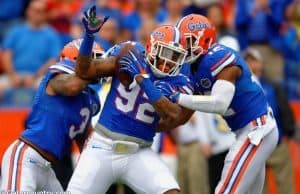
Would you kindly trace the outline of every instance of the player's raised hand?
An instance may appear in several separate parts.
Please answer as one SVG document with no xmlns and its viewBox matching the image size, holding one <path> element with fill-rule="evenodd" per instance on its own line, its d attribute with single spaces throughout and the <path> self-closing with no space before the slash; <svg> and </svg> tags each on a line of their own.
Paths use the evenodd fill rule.
<svg viewBox="0 0 300 194">
<path fill-rule="evenodd" d="M 88 9 L 89 10 L 84 11 L 84 18 L 83 16 L 82 21 L 83 23 L 85 28 L 86 34 L 91 35 L 95 34 L 95 33 L 99 32 L 99 31 L 105 22 L 108 20 L 109 16 L 106 16 L 102 19 L 98 17 L 97 18 L 96 11 L 96 7 L 95 5 Z"/>
<path fill-rule="evenodd" d="M 133 50 L 129 50 L 128 53 L 121 56 L 118 62 L 120 66 L 120 67 L 119 71 L 127 73 L 133 78 L 138 75 L 142 75 L 144 77 L 148 77 L 147 74 L 148 76 L 146 69 L 147 63 L 143 57 L 142 57 L 138 55 L 140 54 Z"/>
</svg>

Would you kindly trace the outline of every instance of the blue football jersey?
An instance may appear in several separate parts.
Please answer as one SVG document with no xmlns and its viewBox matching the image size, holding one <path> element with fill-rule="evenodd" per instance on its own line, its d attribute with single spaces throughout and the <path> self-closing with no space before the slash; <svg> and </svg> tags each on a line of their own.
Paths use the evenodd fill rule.
<svg viewBox="0 0 300 194">
<path fill-rule="evenodd" d="M 252 79 L 252 76 L 247 64 L 241 56 L 235 51 L 227 47 L 220 44 L 216 44 L 209 49 L 207 54 L 201 59 L 196 70 L 193 70 L 193 65 L 191 68 L 195 91 L 201 94 L 210 94 L 212 87 L 216 80 L 216 77 L 221 70 L 228 66 L 236 65 L 240 67 L 242 71 L 241 76 L 236 80 L 235 85 L 235 93 L 229 108 L 223 117 L 227 122 L 230 127 L 234 130 L 239 129 L 243 127 L 251 121 L 260 116 L 267 113 L 267 100 L 262 90 L 258 84 Z"/>
<path fill-rule="evenodd" d="M 120 81 L 116 75 L 112 80 L 111 87 L 103 107 L 98 123 L 104 126 L 108 129 L 114 132 L 131 136 L 149 141 L 153 141 L 153 138 L 160 118 L 150 103 L 148 98 L 144 91 L 140 88 L 139 84 L 130 90 L 125 88 L 120 82 Z M 173 87 L 181 91 L 185 91 L 185 93 L 191 94 L 193 93 L 192 82 L 185 76 L 181 74 L 173 77 L 156 78 L 151 71 L 150 67 L 147 65 L 147 71 L 150 75 L 150 79 L 154 82 L 158 82 L 159 80 L 162 84 L 169 84 Z M 141 52 L 143 52 L 142 47 L 138 42 L 136 48 Z M 117 51 L 115 50 L 112 55 L 115 55 Z M 114 48 L 118 49 L 118 45 Z"/>
<path fill-rule="evenodd" d="M 97 93 L 87 86 L 79 95 L 75 96 L 49 95 L 46 92 L 46 87 L 49 80 L 59 73 L 74 73 L 74 63 L 71 61 L 62 61 L 50 67 L 41 82 L 37 91 L 33 104 L 32 109 L 26 121 L 26 130 L 21 135 L 22 138 L 28 140 L 36 146 L 52 154 L 60 160 L 66 150 L 70 147 L 72 139 L 73 139 L 83 134 L 90 123 L 92 116 L 96 115 L 100 109 L 100 102 Z"/>
</svg>

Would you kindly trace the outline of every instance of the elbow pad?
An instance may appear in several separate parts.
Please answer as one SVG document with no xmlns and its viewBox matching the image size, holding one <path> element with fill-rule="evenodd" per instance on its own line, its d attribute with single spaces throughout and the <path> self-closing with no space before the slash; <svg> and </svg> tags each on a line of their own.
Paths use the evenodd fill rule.
<svg viewBox="0 0 300 194">
<path fill-rule="evenodd" d="M 232 83 L 228 81 L 224 80 L 217 80 L 213 86 L 212 88 L 211 95 L 193 95 L 180 94 L 178 103 L 184 107 L 194 110 L 211 113 L 217 113 L 223 115 L 227 110 L 231 102 L 235 92 L 235 85 Z"/>
</svg>

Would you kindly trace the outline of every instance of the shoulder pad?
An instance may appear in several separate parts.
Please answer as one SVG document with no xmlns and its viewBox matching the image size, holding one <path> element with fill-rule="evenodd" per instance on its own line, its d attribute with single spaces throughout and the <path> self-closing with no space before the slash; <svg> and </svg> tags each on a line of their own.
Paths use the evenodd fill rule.
<svg viewBox="0 0 300 194">
<path fill-rule="evenodd" d="M 64 60 L 62 61 L 61 61 L 55 64 L 50 66 L 48 69 L 49 72 L 60 73 L 64 73 L 71 74 L 75 73 L 75 63 L 73 61 L 69 60 Z"/>
<path fill-rule="evenodd" d="M 235 51 L 225 46 L 218 44 L 216 44 L 216 45 L 209 49 L 208 53 L 207 54 L 203 59 L 203 63 L 208 67 L 210 71 L 212 76 L 214 77 L 223 69 L 229 65 L 230 65 L 235 63 L 237 57 L 236 56 Z"/>
<path fill-rule="evenodd" d="M 115 45 L 108 50 L 105 54 L 105 56 L 117 56 L 120 51 L 122 47 L 129 43 L 131 43 L 135 48 L 135 49 L 141 53 L 145 53 L 145 49 L 143 45 L 140 43 L 132 41 L 127 41 L 120 44 L 116 45 Z"/>
</svg>

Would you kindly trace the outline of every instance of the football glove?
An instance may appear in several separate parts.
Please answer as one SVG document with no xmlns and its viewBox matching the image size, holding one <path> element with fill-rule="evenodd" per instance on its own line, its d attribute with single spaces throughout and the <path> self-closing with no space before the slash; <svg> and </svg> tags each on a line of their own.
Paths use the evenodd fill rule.
<svg viewBox="0 0 300 194">
<path fill-rule="evenodd" d="M 96 11 L 96 7 L 95 5 L 88 9 L 89 10 L 84 11 L 84 17 L 82 18 L 82 22 L 85 28 L 85 30 L 86 34 L 91 36 L 92 35 L 98 32 L 106 21 L 108 20 L 109 16 L 106 16 L 102 19 L 98 17 L 97 18 Z"/>
<path fill-rule="evenodd" d="M 138 75 L 141 75 L 146 78 L 149 78 L 149 76 L 147 73 L 146 66 L 147 68 L 147 63 L 144 58 L 134 51 L 133 50 L 129 50 L 128 52 L 129 54 L 122 55 L 120 58 L 118 62 L 120 66 L 120 67 L 119 71 L 128 73 L 132 78 L 134 78 Z"/>
</svg>

